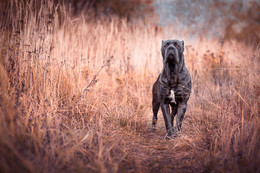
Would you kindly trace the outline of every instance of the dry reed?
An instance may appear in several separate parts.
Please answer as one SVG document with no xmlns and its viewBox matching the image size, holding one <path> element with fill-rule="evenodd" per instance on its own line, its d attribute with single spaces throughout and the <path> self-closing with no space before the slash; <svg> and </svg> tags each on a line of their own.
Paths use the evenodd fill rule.
<svg viewBox="0 0 260 173">
<path fill-rule="evenodd" d="M 190 70 L 193 82 L 193 91 L 185 118 L 182 132 L 172 141 L 163 141 L 164 131 L 163 118 L 159 115 L 159 125 L 156 132 L 151 132 L 151 87 L 161 69 L 160 43 L 163 38 L 176 36 L 176 33 L 168 34 L 173 31 L 169 29 L 157 31 L 153 25 L 145 26 L 141 23 L 130 25 L 124 20 L 113 17 L 109 21 L 105 20 L 91 21 L 82 17 L 74 19 L 70 18 L 63 5 L 54 5 L 52 1 L 45 0 L 37 1 L 23 1 L 11 0 L 5 10 L 5 16 L 1 16 L 0 47 L 0 172 L 7 172 L 148 172 L 176 172 L 259 172 L 260 156 L 260 140 L 259 97 L 260 93 L 259 78 L 259 51 L 234 42 L 221 45 L 216 41 L 206 39 L 199 41 L 189 40 L 189 36 L 183 36 L 186 44 L 185 51 L 186 65 Z"/>
</svg>

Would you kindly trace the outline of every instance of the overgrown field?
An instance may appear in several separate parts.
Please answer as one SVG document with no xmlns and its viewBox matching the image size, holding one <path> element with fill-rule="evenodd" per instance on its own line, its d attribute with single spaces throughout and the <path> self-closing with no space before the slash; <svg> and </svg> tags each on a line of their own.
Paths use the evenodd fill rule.
<svg viewBox="0 0 260 173">
<path fill-rule="evenodd" d="M 260 119 L 259 115 L 260 101 L 260 66 L 259 49 L 233 42 L 221 44 L 217 41 L 204 38 L 196 39 L 191 39 L 186 35 L 171 29 L 159 29 L 151 24 L 136 23 L 131 25 L 124 20 L 112 17 L 108 20 L 103 19 L 95 20 L 86 19 L 82 16 L 78 18 L 70 18 L 63 5 L 56 6 L 50 1 L 41 0 L 41 8 L 37 8 L 35 3 L 25 3 L 12 0 L 10 6 L 6 7 L 6 13 L 0 17 L 0 172 L 174 172 L 209 172 L 213 170 L 217 172 L 260 172 Z M 151 88 L 162 67 L 162 58 L 160 53 L 161 39 L 181 39 L 185 40 L 185 60 L 192 77 L 193 88 L 187 112 L 185 116 L 182 131 L 176 138 L 170 141 L 164 141 L 165 129 L 161 113 L 159 113 L 159 125 L 156 132 L 152 132 L 151 127 L 152 118 L 151 97 Z"/>
</svg>

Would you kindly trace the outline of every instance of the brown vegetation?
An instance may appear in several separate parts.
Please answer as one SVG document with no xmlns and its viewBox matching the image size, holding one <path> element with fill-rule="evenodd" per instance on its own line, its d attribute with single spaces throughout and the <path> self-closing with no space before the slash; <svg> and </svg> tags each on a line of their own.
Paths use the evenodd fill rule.
<svg viewBox="0 0 260 173">
<path fill-rule="evenodd" d="M 110 1 L 104 0 L 66 0 L 64 1 L 67 6 L 72 6 L 73 15 L 82 15 L 82 13 L 85 15 L 93 15 L 93 13 L 95 17 L 107 16 L 106 17 L 113 15 L 113 16 L 117 16 L 121 18 L 127 18 L 128 22 L 130 19 L 135 18 L 143 17 L 149 13 L 153 13 L 154 10 L 151 4 L 152 4 L 153 0 L 108 0 Z"/>
<path fill-rule="evenodd" d="M 141 22 L 130 26 L 125 19 L 111 18 L 110 22 L 102 19 L 96 22 L 86 21 L 83 17 L 71 19 L 62 6 L 58 8 L 50 1 L 45 2 L 37 13 L 32 12 L 32 3 L 25 4 L 17 1 L 12 1 L 12 6 L 5 9 L 5 16 L 1 16 L 0 45 L 0 172 L 174 172 L 259 172 L 260 157 L 260 122 L 259 111 L 260 99 L 259 50 L 234 42 L 221 45 L 216 41 L 204 39 L 199 41 L 190 42 L 188 37 L 184 36 L 186 64 L 191 73 L 193 84 L 193 90 L 188 109 L 185 117 L 182 132 L 172 141 L 164 141 L 165 130 L 162 116 L 159 114 L 159 124 L 155 133 L 151 131 L 152 114 L 151 105 L 151 87 L 162 67 L 160 52 L 160 43 L 169 30 L 156 30 L 154 26 L 144 26 Z"/>
</svg>

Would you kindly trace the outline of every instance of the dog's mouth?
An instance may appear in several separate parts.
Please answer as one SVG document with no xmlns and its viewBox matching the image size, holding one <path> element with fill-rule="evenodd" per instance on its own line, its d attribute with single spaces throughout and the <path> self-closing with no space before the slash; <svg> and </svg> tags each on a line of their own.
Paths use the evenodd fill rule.
<svg viewBox="0 0 260 173">
<path fill-rule="evenodd" d="M 169 54 L 167 58 L 166 63 L 168 67 L 168 68 L 172 74 L 176 74 L 177 72 L 177 68 L 178 64 L 177 59 L 174 54 Z"/>
<path fill-rule="evenodd" d="M 167 58 L 166 63 L 170 65 L 173 65 L 178 63 L 174 54 L 170 53 Z"/>
</svg>

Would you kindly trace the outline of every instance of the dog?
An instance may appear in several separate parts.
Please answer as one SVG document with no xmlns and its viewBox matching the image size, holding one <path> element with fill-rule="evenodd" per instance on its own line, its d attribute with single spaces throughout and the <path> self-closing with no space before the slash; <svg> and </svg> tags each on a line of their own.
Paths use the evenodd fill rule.
<svg viewBox="0 0 260 173">
<path fill-rule="evenodd" d="M 165 123 L 166 130 L 166 134 L 165 139 L 170 139 L 176 136 L 177 132 L 181 130 L 182 123 L 187 107 L 187 103 L 189 99 L 191 92 L 191 87 L 192 87 L 190 74 L 188 70 L 185 65 L 184 56 L 184 41 L 174 40 L 166 40 L 162 42 L 161 48 L 161 52 L 163 59 L 163 68 L 156 81 L 153 86 L 152 91 L 153 98 L 152 99 L 152 104 L 153 112 L 152 125 L 155 129 L 157 122 L 157 115 L 160 106 L 162 111 Z M 173 121 L 176 114 L 177 114 L 176 123 L 174 127 Z M 170 113 L 170 106 L 172 110 Z"/>
</svg>

